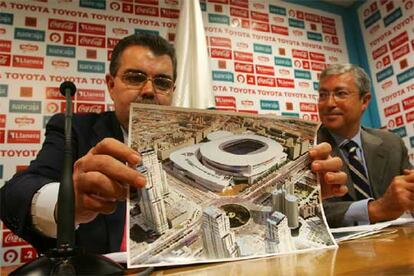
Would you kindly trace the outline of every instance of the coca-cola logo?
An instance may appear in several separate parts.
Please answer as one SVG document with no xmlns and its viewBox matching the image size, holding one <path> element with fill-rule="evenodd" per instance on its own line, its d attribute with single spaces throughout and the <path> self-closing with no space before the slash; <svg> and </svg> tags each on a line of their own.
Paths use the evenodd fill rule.
<svg viewBox="0 0 414 276">
<path fill-rule="evenodd" d="M 305 112 L 315 112 L 317 111 L 317 107 L 316 104 L 312 103 L 300 103 L 300 111 Z"/>
<path fill-rule="evenodd" d="M 323 63 L 311 62 L 311 66 L 312 70 L 317 71 L 323 71 L 321 70 L 325 69 L 325 64 Z"/>
<path fill-rule="evenodd" d="M 248 18 L 249 16 L 248 14 L 248 10 L 235 8 L 234 7 L 230 7 L 230 15 L 233 16 L 237 17 Z"/>
<path fill-rule="evenodd" d="M 300 83 L 299 81 L 299 86 L 303 88 L 308 88 L 310 86 L 309 83 L 301 81 Z"/>
<path fill-rule="evenodd" d="M 308 52 L 306 51 L 299 50 L 293 49 L 292 50 L 292 55 L 294 58 L 307 59 L 309 58 Z"/>
<path fill-rule="evenodd" d="M 253 30 L 264 32 L 269 32 L 270 30 L 269 24 L 260 22 L 253 22 L 252 25 Z"/>
<path fill-rule="evenodd" d="M 0 28 L 0 34 L 6 34 L 6 29 L 4 28 Z"/>
<path fill-rule="evenodd" d="M 218 58 L 231 59 L 232 57 L 232 51 L 230 50 L 224 49 L 212 48 L 211 51 L 211 57 L 214 58 Z"/>
<path fill-rule="evenodd" d="M 251 64 L 235 62 L 235 71 L 238 72 L 252 73 L 254 72 L 253 68 L 253 64 Z"/>
<path fill-rule="evenodd" d="M 273 87 L 275 86 L 275 82 L 274 78 L 262 77 L 258 76 L 260 77 L 257 77 L 257 84 L 260 86 L 264 86 Z"/>
<path fill-rule="evenodd" d="M 305 13 L 305 18 L 308 22 L 309 21 L 317 23 L 320 23 L 321 19 L 319 15 L 314 14 L 310 13 Z"/>
<path fill-rule="evenodd" d="M 82 46 L 89 46 L 105 48 L 105 38 L 101 37 L 95 37 L 89 36 L 79 35 L 79 45 Z"/>
<path fill-rule="evenodd" d="M 55 30 L 72 32 L 76 32 L 77 28 L 76 27 L 76 22 L 70 21 L 61 20 L 57 19 L 49 19 L 48 26 L 49 29 L 51 30 Z"/>
<path fill-rule="evenodd" d="M 157 7 L 150 7 L 138 5 L 136 5 L 135 8 L 135 14 L 138 15 L 156 16 L 157 18 L 159 15 L 159 11 Z"/>
<path fill-rule="evenodd" d="M 3 247 L 6 247 L 19 246 L 27 244 L 27 242 L 26 242 L 18 236 L 13 233 L 14 232 L 8 231 L 4 231 L 3 234 Z"/>
<path fill-rule="evenodd" d="M 80 113 L 100 113 L 104 111 L 105 107 L 105 105 L 103 104 L 90 104 L 78 103 L 77 108 L 77 112 Z"/>
</svg>

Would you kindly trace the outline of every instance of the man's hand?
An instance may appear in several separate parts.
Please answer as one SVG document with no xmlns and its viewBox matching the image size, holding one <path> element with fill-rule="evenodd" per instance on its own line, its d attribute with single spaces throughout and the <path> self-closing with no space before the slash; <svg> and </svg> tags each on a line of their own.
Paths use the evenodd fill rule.
<svg viewBox="0 0 414 276">
<path fill-rule="evenodd" d="M 346 173 L 340 170 L 342 166 L 342 160 L 338 157 L 331 157 L 330 154 L 332 150 L 331 145 L 326 142 L 319 144 L 309 150 L 310 157 L 314 160 L 311 165 L 311 169 L 313 172 L 318 174 L 321 184 L 322 199 L 328 198 L 334 196 L 341 196 L 347 193 L 347 186 L 346 188 L 347 177 Z"/>
<path fill-rule="evenodd" d="M 391 183 L 382 197 L 376 200 L 369 202 L 368 207 L 369 218 L 371 223 L 395 219 L 402 215 L 406 211 L 414 212 L 414 170 L 404 170 L 404 175 L 394 177 Z"/>
<path fill-rule="evenodd" d="M 130 185 L 139 188 L 144 186 L 146 181 L 144 176 L 129 166 L 137 165 L 141 160 L 140 155 L 121 142 L 112 138 L 106 138 L 90 149 L 87 154 L 74 163 L 73 179 L 75 196 L 75 224 L 91 222 L 99 213 L 105 214 L 109 214 L 115 211 L 117 201 L 125 200 Z"/>
</svg>

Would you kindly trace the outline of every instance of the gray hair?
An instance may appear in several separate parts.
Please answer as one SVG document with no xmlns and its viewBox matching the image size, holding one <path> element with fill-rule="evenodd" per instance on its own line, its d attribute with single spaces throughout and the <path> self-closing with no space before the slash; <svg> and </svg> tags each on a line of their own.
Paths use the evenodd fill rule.
<svg viewBox="0 0 414 276">
<path fill-rule="evenodd" d="M 344 63 L 346 64 L 332 64 L 330 65 L 321 72 L 319 80 L 321 81 L 321 80 L 327 76 L 332 75 L 336 75 L 341 74 L 350 73 L 354 76 L 355 80 L 355 83 L 359 90 L 361 96 L 368 93 L 370 90 L 370 85 L 371 81 L 370 78 L 366 72 L 360 67 L 356 65 L 350 64 Z"/>
</svg>

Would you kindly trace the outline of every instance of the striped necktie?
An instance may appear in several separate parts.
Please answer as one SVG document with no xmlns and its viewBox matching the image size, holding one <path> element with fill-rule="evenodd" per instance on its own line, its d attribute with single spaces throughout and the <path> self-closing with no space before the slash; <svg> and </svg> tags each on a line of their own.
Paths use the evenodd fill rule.
<svg viewBox="0 0 414 276">
<path fill-rule="evenodd" d="M 361 159 L 357 156 L 358 144 L 351 140 L 342 146 L 348 154 L 348 166 L 353 184 L 356 194 L 358 200 L 360 200 L 373 197 L 371 193 L 369 183 L 365 169 Z"/>
</svg>

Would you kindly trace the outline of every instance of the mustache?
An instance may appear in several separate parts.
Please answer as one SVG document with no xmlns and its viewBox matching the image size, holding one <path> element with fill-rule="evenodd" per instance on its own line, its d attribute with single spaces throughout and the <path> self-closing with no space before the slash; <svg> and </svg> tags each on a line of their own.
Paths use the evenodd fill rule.
<svg viewBox="0 0 414 276">
<path fill-rule="evenodd" d="M 321 110 L 319 111 L 320 115 L 343 115 L 343 112 L 342 112 L 338 110 L 333 110 L 321 111 Z"/>
<path fill-rule="evenodd" d="M 145 97 L 143 98 L 142 98 L 137 101 L 138 103 L 147 104 L 157 104 L 157 102 L 155 98 L 156 97 L 149 98 L 151 97 Z"/>
</svg>

